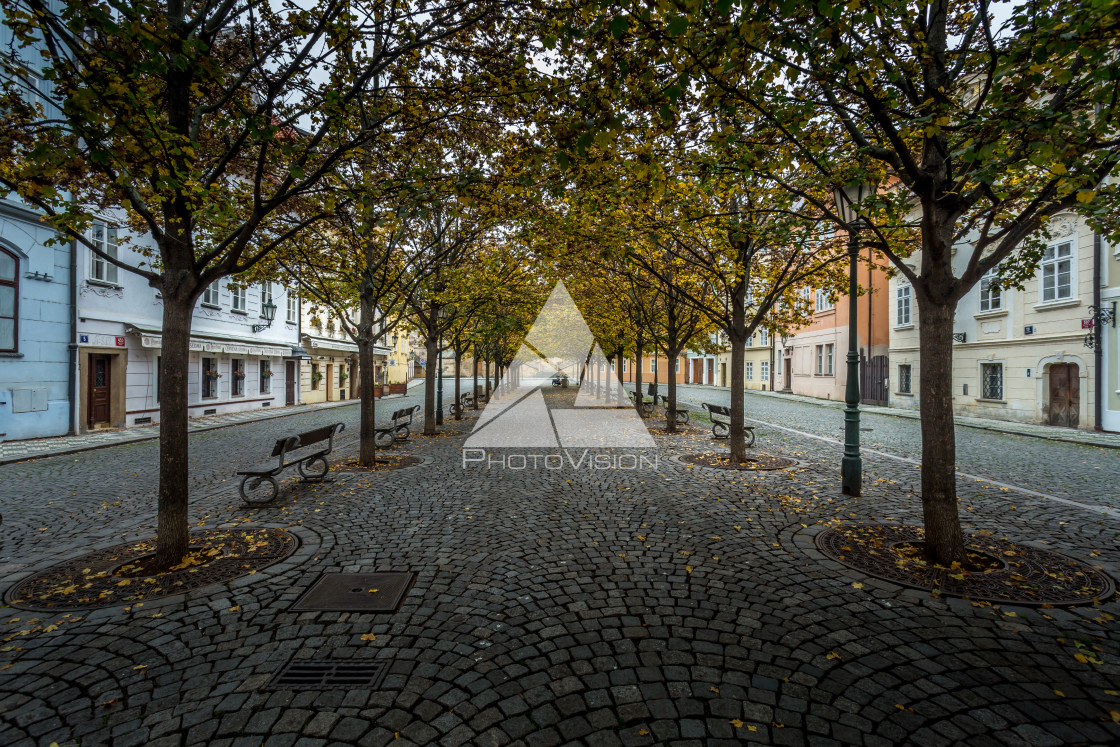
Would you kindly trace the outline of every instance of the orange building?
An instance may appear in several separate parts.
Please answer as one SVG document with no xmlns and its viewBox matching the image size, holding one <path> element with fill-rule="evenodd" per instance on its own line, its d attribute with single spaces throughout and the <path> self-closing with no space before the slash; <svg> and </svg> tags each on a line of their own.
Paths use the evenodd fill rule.
<svg viewBox="0 0 1120 747">
<path fill-rule="evenodd" d="M 643 385 L 653 383 L 656 379 L 660 386 L 667 383 L 671 374 L 679 385 L 686 383 L 686 370 L 687 359 L 682 355 L 676 360 L 675 364 L 671 369 L 669 360 L 664 355 L 654 356 L 644 356 L 640 361 Z M 623 360 L 623 369 L 621 381 L 632 384 L 635 380 L 636 361 L 632 357 Z"/>
<path fill-rule="evenodd" d="M 790 393 L 843 401 L 845 397 L 849 320 L 849 300 L 846 294 L 831 300 L 826 293 L 816 288 L 805 288 L 814 310 L 812 321 L 789 336 L 777 340 L 775 356 L 775 390 Z M 858 268 L 858 282 L 866 292 L 857 298 L 856 307 L 857 344 L 860 356 L 862 403 L 887 405 L 890 303 L 887 273 L 865 260 Z"/>
</svg>

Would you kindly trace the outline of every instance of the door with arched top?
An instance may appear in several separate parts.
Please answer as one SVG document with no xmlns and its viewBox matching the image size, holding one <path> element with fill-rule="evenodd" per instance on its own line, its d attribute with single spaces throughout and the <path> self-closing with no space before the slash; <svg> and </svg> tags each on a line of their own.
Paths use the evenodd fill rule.
<svg viewBox="0 0 1120 747">
<path fill-rule="evenodd" d="M 1076 428 L 1079 424 L 1080 388 L 1079 365 L 1072 363 L 1056 363 L 1049 366 L 1048 407 L 1048 421 L 1051 425 Z"/>
</svg>

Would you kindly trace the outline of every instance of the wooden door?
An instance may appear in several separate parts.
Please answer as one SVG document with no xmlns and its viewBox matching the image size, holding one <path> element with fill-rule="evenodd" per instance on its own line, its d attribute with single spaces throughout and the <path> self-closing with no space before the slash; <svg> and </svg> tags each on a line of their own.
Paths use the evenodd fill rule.
<svg viewBox="0 0 1120 747">
<path fill-rule="evenodd" d="M 784 389 L 789 390 L 791 389 L 792 370 L 792 355 L 787 351 L 784 356 L 783 374 L 784 378 Z"/>
<path fill-rule="evenodd" d="M 1049 369 L 1049 424 L 1064 427 L 1077 427 L 1079 423 L 1080 389 L 1079 367 L 1075 364 L 1052 364 Z"/>
<path fill-rule="evenodd" d="M 297 383 L 296 374 L 296 363 L 293 361 L 286 361 L 285 398 L 285 405 L 294 405 L 296 401 L 296 387 Z"/>
<path fill-rule="evenodd" d="M 111 355 L 89 355 L 90 366 L 88 380 L 87 413 L 87 427 L 93 427 L 99 424 L 110 422 L 111 414 Z"/>
</svg>

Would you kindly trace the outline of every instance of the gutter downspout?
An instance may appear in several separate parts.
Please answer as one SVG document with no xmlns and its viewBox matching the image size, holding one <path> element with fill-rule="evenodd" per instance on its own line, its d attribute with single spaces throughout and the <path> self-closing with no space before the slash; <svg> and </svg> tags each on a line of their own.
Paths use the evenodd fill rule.
<svg viewBox="0 0 1120 747">
<path fill-rule="evenodd" d="M 78 245 L 76 239 L 71 240 L 71 256 L 69 277 L 70 313 L 70 340 L 68 345 L 69 359 L 68 393 L 69 407 L 69 424 L 68 435 L 74 436 L 78 434 L 78 374 L 79 348 L 77 342 L 78 309 L 77 304 L 77 261 Z"/>
<path fill-rule="evenodd" d="M 1098 313 L 1094 315 L 1094 335 L 1095 339 L 1094 352 L 1094 413 L 1093 430 L 1102 431 L 1103 402 L 1102 397 L 1104 392 L 1103 371 L 1103 361 L 1104 329 L 1099 311 L 1101 307 L 1101 281 L 1102 269 L 1101 265 L 1102 243 L 1100 234 L 1094 231 L 1093 276 L 1093 304 Z"/>
</svg>

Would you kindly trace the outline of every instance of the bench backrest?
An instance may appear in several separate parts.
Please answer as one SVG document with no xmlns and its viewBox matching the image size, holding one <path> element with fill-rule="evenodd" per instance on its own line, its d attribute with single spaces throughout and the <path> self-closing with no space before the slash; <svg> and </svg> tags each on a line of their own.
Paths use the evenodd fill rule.
<svg viewBox="0 0 1120 747">
<path fill-rule="evenodd" d="M 702 403 L 702 406 L 712 415 L 717 415 L 727 417 L 731 417 L 731 412 L 729 408 L 721 405 L 709 403 Z"/>
<path fill-rule="evenodd" d="M 345 424 L 340 422 L 333 425 L 321 427 L 298 435 L 281 438 L 276 441 L 271 456 L 282 458 L 285 453 L 326 440 L 330 441 L 329 448 L 333 449 L 333 436 L 344 430 Z"/>
<path fill-rule="evenodd" d="M 400 409 L 394 412 L 391 418 L 394 421 L 406 418 L 411 419 L 412 415 L 420 410 L 420 405 Z"/>
</svg>

